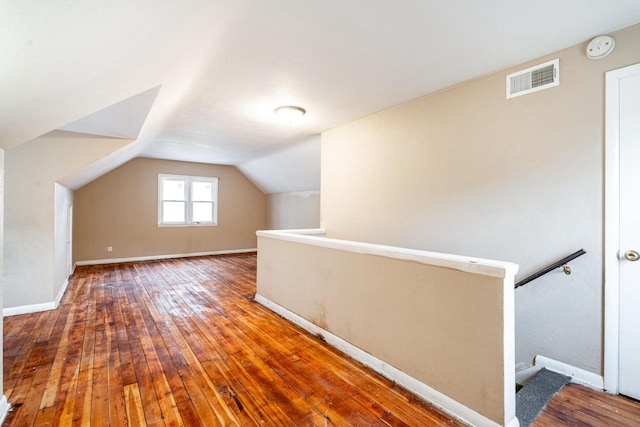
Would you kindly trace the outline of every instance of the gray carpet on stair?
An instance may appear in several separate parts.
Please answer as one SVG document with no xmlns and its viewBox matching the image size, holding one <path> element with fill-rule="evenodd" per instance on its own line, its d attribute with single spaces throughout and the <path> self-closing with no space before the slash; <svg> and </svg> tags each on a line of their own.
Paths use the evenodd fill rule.
<svg viewBox="0 0 640 427">
<path fill-rule="evenodd" d="M 553 396 L 565 385 L 570 382 L 570 377 L 554 372 L 548 370 L 543 368 L 531 381 L 516 394 L 516 415 L 520 423 L 520 427 L 527 427 L 531 424 Z"/>
</svg>

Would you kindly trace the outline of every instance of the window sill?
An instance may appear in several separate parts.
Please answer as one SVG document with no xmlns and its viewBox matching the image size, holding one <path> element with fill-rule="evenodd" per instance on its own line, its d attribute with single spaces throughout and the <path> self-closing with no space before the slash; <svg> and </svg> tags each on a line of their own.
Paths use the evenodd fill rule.
<svg viewBox="0 0 640 427">
<path fill-rule="evenodd" d="M 200 223 L 180 224 L 167 224 L 161 223 L 156 225 L 160 228 L 171 227 L 205 227 L 216 226 L 219 224 L 215 223 Z"/>
</svg>

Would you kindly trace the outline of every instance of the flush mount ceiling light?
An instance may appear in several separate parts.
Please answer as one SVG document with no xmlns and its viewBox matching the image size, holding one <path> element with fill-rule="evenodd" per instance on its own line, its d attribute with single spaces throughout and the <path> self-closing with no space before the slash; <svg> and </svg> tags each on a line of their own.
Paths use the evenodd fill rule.
<svg viewBox="0 0 640 427">
<path fill-rule="evenodd" d="M 300 107 L 296 106 L 280 106 L 273 111 L 277 116 L 282 118 L 290 123 L 302 117 L 306 112 L 306 110 Z"/>
<path fill-rule="evenodd" d="M 599 59 L 603 58 L 612 52 L 615 46 L 615 40 L 613 37 L 605 35 L 596 37 L 591 40 L 586 49 L 586 56 L 591 59 Z"/>
</svg>

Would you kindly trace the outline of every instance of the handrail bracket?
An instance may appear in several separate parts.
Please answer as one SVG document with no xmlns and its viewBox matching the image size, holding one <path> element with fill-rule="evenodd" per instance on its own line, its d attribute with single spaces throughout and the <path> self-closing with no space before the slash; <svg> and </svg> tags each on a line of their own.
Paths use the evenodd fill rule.
<svg viewBox="0 0 640 427">
<path fill-rule="evenodd" d="M 568 263 L 574 259 L 586 253 L 585 249 L 580 249 L 572 254 L 552 264 L 523 279 L 519 281 L 515 284 L 515 288 L 518 288 L 552 271 L 559 267 L 563 267 L 563 271 L 566 275 L 570 275 L 572 271 Z"/>
</svg>

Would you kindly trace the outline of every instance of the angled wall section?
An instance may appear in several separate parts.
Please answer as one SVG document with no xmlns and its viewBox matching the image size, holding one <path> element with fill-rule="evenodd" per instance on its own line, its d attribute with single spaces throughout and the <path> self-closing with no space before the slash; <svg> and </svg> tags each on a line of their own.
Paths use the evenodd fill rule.
<svg viewBox="0 0 640 427">
<path fill-rule="evenodd" d="M 13 308 L 15 315 L 23 310 L 30 311 L 55 307 L 55 299 L 63 288 L 66 278 L 64 267 L 66 263 L 65 234 L 60 229 L 66 229 L 68 210 L 72 203 L 71 191 L 60 185 L 56 192 L 56 182 L 67 175 L 77 171 L 127 144 L 130 140 L 107 138 L 60 131 L 55 131 L 12 148 L 6 151 L 5 226 L 4 277 L 4 309 Z"/>
</svg>

